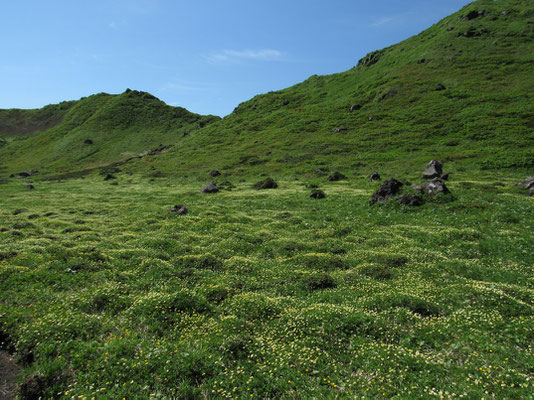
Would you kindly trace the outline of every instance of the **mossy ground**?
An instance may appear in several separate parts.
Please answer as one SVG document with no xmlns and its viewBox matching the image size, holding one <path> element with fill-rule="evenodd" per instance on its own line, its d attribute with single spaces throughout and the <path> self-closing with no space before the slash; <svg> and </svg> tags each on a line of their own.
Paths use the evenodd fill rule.
<svg viewBox="0 0 534 400">
<path fill-rule="evenodd" d="M 117 180 L 105 181 L 97 174 L 78 179 L 34 182 L 36 190 L 26 191 L 20 179 L 1 185 L 3 200 L 0 215 L 0 313 L 4 346 L 16 351 L 27 375 L 38 374 L 48 386 L 45 397 L 70 398 L 432 398 L 528 398 L 532 395 L 533 282 L 533 199 L 515 185 L 525 173 L 486 173 L 456 173 L 449 186 L 456 200 L 448 202 L 431 202 L 417 208 L 406 208 L 393 202 L 369 207 L 369 197 L 380 183 L 369 183 L 363 175 L 330 184 L 324 178 L 277 178 L 278 189 L 259 191 L 251 187 L 258 180 L 225 176 L 236 188 L 214 194 L 199 194 L 200 187 L 213 178 L 151 178 L 120 173 Z M 309 199 L 312 186 L 318 186 L 328 194 L 326 200 Z M 168 211 L 176 204 L 186 204 L 190 213 L 181 217 Z"/>
</svg>

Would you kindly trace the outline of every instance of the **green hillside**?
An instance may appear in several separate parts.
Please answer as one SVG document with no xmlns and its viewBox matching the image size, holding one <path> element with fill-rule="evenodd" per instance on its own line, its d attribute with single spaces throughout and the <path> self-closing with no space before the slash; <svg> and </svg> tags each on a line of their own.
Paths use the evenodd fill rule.
<svg viewBox="0 0 534 400">
<path fill-rule="evenodd" d="M 477 1 L 418 35 L 393 46 L 368 55 L 349 71 L 329 76 L 313 76 L 304 82 L 287 89 L 258 96 L 238 106 L 233 113 L 222 120 L 195 133 L 179 147 L 160 158 L 161 166 L 170 165 L 176 171 L 177 165 L 170 160 L 179 159 L 178 170 L 189 171 L 204 170 L 213 166 L 242 173 L 270 170 L 281 172 L 311 172 L 319 165 L 348 170 L 383 167 L 409 170 L 430 158 L 440 158 L 460 166 L 472 168 L 506 168 L 534 166 L 534 25 L 534 3 L 524 0 Z M 482 11 L 481 15 L 468 21 L 466 17 L 471 11 Z"/>
<path fill-rule="evenodd" d="M 35 169 L 50 173 L 86 169 L 109 164 L 147 153 L 161 145 L 167 146 L 176 144 L 191 131 L 220 119 L 213 116 L 201 116 L 190 112 L 180 107 L 169 106 L 148 93 L 128 90 L 120 95 L 111 95 L 102 93 L 79 100 L 48 106 L 40 110 L 0 110 L 0 135 L 4 140 L 4 146 L 0 150 L 0 159 L 3 167 L 15 172 L 25 169 Z"/>
<path fill-rule="evenodd" d="M 498 168 L 532 168 L 534 160 L 534 5 L 528 0 L 489 1 L 479 0 L 441 21 L 420 34 L 388 48 L 367 55 L 348 71 L 330 76 L 314 76 L 288 89 L 257 96 L 237 107 L 232 114 L 213 124 L 215 117 L 200 117 L 182 109 L 167 106 L 150 95 L 135 91 L 115 96 L 100 94 L 75 102 L 68 102 L 31 111 L 10 110 L 0 112 L 0 134 L 9 141 L 0 152 L 3 167 L 10 170 L 30 167 L 49 171 L 82 169 L 116 162 L 163 144 L 180 144 L 158 159 L 142 160 L 132 166 L 133 170 L 146 169 L 146 163 L 176 174 L 193 174 L 216 166 L 241 175 L 269 170 L 275 173 L 309 172 L 320 166 L 351 170 L 383 167 L 406 171 L 430 158 L 439 158 L 461 167 L 493 169 Z M 53 128 L 35 133 L 28 139 L 20 136 L 55 124 Z M 86 138 L 94 139 L 94 146 L 83 145 Z"/>
</svg>

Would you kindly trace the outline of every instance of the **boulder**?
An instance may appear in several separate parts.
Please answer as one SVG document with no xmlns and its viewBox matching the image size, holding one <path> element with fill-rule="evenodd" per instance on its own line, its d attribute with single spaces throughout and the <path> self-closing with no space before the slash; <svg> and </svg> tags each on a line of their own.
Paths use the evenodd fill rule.
<svg viewBox="0 0 534 400">
<path fill-rule="evenodd" d="M 403 185 L 403 183 L 393 178 L 384 181 L 381 186 L 372 196 L 370 202 L 370 206 L 378 202 L 384 202 L 399 193 Z"/>
<path fill-rule="evenodd" d="M 313 199 L 322 199 L 326 198 L 326 197 L 325 193 L 321 190 L 314 190 L 309 197 Z"/>
<path fill-rule="evenodd" d="M 447 174 L 443 174 L 440 178 L 442 180 L 448 181 L 450 176 L 450 173 L 445 173 Z"/>
<path fill-rule="evenodd" d="M 25 188 L 27 190 L 32 190 L 36 188 L 34 186 L 30 184 L 31 185 L 26 185 Z"/>
<path fill-rule="evenodd" d="M 371 174 L 368 179 L 369 179 L 370 182 L 376 181 L 381 179 L 381 177 L 378 172 L 375 172 Z"/>
<path fill-rule="evenodd" d="M 443 171 L 442 170 L 443 166 L 442 163 L 436 160 L 431 160 L 427 165 L 427 166 L 425 170 L 422 175 L 423 180 L 424 179 L 430 179 L 437 178 L 441 176 Z"/>
<path fill-rule="evenodd" d="M 336 171 L 336 172 L 331 175 L 327 178 L 327 181 L 332 182 L 336 182 L 342 180 L 346 180 L 347 178 L 347 177 L 339 172 Z"/>
<path fill-rule="evenodd" d="M 412 190 L 421 194 L 423 193 L 423 189 L 421 185 L 416 184 L 412 184 L 411 187 Z"/>
<path fill-rule="evenodd" d="M 89 139 L 86 139 L 84 142 L 84 144 L 91 145 L 94 143 L 93 140 Z"/>
<path fill-rule="evenodd" d="M 216 184 L 217 183 L 212 182 L 207 184 L 201 189 L 200 193 L 216 193 L 220 190 L 219 189 Z"/>
<path fill-rule="evenodd" d="M 352 112 L 360 110 L 362 107 L 362 105 L 358 103 L 356 103 L 351 106 L 349 111 Z"/>
<path fill-rule="evenodd" d="M 186 206 L 184 205 L 176 205 L 169 211 L 172 213 L 176 213 L 179 215 L 184 215 L 188 213 L 188 210 Z"/>
<path fill-rule="evenodd" d="M 111 179 L 116 179 L 116 177 L 112 174 L 108 173 L 108 175 L 107 173 L 104 179 L 104 181 L 113 180 Z"/>
<path fill-rule="evenodd" d="M 216 170 L 212 170 L 209 175 L 212 177 L 216 177 L 221 175 L 220 171 Z"/>
<path fill-rule="evenodd" d="M 528 189 L 534 187 L 534 177 L 527 177 L 526 179 L 515 185 L 518 186 L 523 186 Z"/>
<path fill-rule="evenodd" d="M 26 178 L 32 175 L 30 171 L 23 171 L 18 174 L 18 178 Z"/>
<path fill-rule="evenodd" d="M 335 133 L 339 133 L 345 131 L 347 131 L 347 128 L 343 126 L 339 126 L 341 127 L 336 127 L 332 129 L 332 132 Z"/>
<path fill-rule="evenodd" d="M 266 179 L 256 183 L 253 187 L 258 190 L 269 189 L 274 189 L 278 187 L 277 183 L 271 178 L 266 178 Z"/>
<path fill-rule="evenodd" d="M 397 200 L 401 205 L 408 206 L 419 206 L 423 205 L 423 201 L 420 197 L 408 194 L 399 197 Z"/>
<path fill-rule="evenodd" d="M 425 181 L 422 185 L 423 193 L 427 194 L 431 196 L 434 196 L 438 194 L 446 194 L 450 193 L 450 191 L 442 180 L 438 178 L 434 178 L 433 180 L 426 182 Z"/>
<path fill-rule="evenodd" d="M 529 196 L 534 196 L 534 187 L 530 188 L 529 192 Z"/>
</svg>

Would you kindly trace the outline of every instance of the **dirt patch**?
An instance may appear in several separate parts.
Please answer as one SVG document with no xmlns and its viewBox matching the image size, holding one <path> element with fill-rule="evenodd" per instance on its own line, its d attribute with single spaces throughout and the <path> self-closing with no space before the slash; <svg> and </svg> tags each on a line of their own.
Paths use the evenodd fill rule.
<svg viewBox="0 0 534 400">
<path fill-rule="evenodd" d="M 10 400 L 15 398 L 16 380 L 19 374 L 20 369 L 7 352 L 0 352 L 0 399 L 6 400 Z"/>
</svg>

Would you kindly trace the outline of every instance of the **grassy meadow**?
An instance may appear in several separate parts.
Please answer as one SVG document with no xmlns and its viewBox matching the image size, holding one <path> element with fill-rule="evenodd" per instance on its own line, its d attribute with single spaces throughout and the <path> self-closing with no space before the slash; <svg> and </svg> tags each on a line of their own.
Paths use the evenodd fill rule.
<svg viewBox="0 0 534 400">
<path fill-rule="evenodd" d="M 393 202 L 368 206 L 370 195 L 380 184 L 367 182 L 366 174 L 350 175 L 347 181 L 332 183 L 313 175 L 279 177 L 277 189 L 257 191 L 251 187 L 259 179 L 222 176 L 218 181 L 230 180 L 235 187 L 212 195 L 198 192 L 211 178 L 151 178 L 123 173 L 107 182 L 99 174 L 63 181 L 35 181 L 35 190 L 25 190 L 23 181 L 15 178 L 0 186 L 4 198 L 0 212 L 0 315 L 4 348 L 16 351 L 19 363 L 24 367 L 21 390 L 40 390 L 42 398 L 89 399 L 336 398 L 465 398 L 528 399 L 533 393 L 533 220 L 533 199 L 514 184 L 525 177 L 524 172 L 457 172 L 448 185 L 454 195 L 412 209 Z M 169 212 L 171 206 L 184 203 L 190 210 L 184 217 Z M 328 198 L 318 201 L 307 197 L 317 185 Z"/>
</svg>

